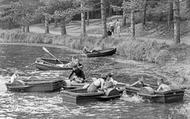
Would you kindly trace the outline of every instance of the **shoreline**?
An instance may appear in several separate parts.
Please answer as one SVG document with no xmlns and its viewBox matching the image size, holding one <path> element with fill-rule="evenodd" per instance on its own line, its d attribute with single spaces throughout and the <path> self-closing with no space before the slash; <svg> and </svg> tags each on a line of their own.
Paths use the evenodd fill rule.
<svg viewBox="0 0 190 119">
<path fill-rule="evenodd" d="M 75 53 L 81 53 L 81 50 L 79 50 L 73 49 L 63 45 L 50 44 L 36 43 L 0 43 L 0 45 L 16 45 L 29 46 L 34 46 L 41 47 L 39 46 L 43 47 L 42 46 L 53 48 L 56 48 L 65 49 L 69 51 L 71 51 Z"/>
</svg>

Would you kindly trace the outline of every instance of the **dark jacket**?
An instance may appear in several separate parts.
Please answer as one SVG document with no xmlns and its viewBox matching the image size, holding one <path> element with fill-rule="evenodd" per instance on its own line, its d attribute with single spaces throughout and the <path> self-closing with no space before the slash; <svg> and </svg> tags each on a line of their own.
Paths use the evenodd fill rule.
<svg viewBox="0 0 190 119">
<path fill-rule="evenodd" d="M 77 77 L 85 79 L 85 75 L 83 71 L 80 69 L 79 68 L 72 70 L 72 73 L 70 74 L 69 79 L 71 78 L 74 73 Z"/>
</svg>

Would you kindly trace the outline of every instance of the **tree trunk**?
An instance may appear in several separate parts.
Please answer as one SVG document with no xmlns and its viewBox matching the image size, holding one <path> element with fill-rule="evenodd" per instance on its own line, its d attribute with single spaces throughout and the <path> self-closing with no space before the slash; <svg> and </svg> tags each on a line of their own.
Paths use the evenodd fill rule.
<svg viewBox="0 0 190 119">
<path fill-rule="evenodd" d="M 173 2 L 169 0 L 168 1 L 169 7 L 168 20 L 168 26 L 171 27 L 172 27 L 173 21 Z"/>
<path fill-rule="evenodd" d="M 29 25 L 26 25 L 25 29 L 26 27 L 25 32 L 27 32 L 28 34 L 29 30 Z"/>
<path fill-rule="evenodd" d="M 134 10 L 131 10 L 131 31 L 132 35 L 131 33 L 133 39 L 135 39 L 135 21 Z"/>
<path fill-rule="evenodd" d="M 91 12 L 87 11 L 87 25 L 89 25 L 90 13 Z"/>
<path fill-rule="evenodd" d="M 81 13 L 81 36 L 84 37 L 86 36 L 86 31 L 85 18 L 85 11 L 83 11 Z M 82 3 L 80 5 L 82 6 L 80 6 L 82 10 L 84 9 L 84 2 L 80 2 Z"/>
<path fill-rule="evenodd" d="M 127 10 L 123 9 L 123 17 L 122 22 L 122 26 L 126 26 L 126 11 Z M 123 0 L 123 5 L 125 1 L 126 0 Z"/>
<path fill-rule="evenodd" d="M 22 32 L 25 32 L 25 26 L 23 25 L 21 26 Z"/>
<path fill-rule="evenodd" d="M 45 19 L 45 33 L 49 34 L 49 20 L 46 16 Z"/>
<path fill-rule="evenodd" d="M 147 0 L 144 0 L 144 4 L 143 15 L 143 24 L 145 27 L 146 23 L 146 17 L 147 5 Z"/>
<path fill-rule="evenodd" d="M 123 15 L 122 22 L 122 26 L 126 26 L 127 22 L 126 24 L 126 17 L 127 19 L 125 10 L 123 10 Z"/>
<path fill-rule="evenodd" d="M 179 44 L 180 42 L 180 5 L 179 0 L 175 0 L 174 3 L 174 11 L 175 9 L 174 14 L 174 18 L 175 22 L 174 27 L 174 39 L 176 44 Z"/>
<path fill-rule="evenodd" d="M 65 19 L 64 17 L 61 21 L 61 35 L 66 35 L 66 26 Z"/>
<path fill-rule="evenodd" d="M 58 19 L 54 19 L 54 27 L 57 27 L 58 25 Z"/>
<path fill-rule="evenodd" d="M 190 9 L 190 0 L 186 0 L 185 3 L 186 1 L 186 9 Z"/>
<path fill-rule="evenodd" d="M 103 37 L 102 35 L 103 38 L 107 37 L 107 29 L 106 22 L 107 24 L 106 15 L 106 9 L 104 8 L 106 8 L 105 4 L 105 0 L 101 0 L 101 16 L 103 29 Z"/>
<path fill-rule="evenodd" d="M 108 13 L 109 17 L 112 16 L 112 11 L 111 4 L 110 0 L 108 0 Z"/>
<path fill-rule="evenodd" d="M 112 8 L 110 6 L 109 11 L 109 16 L 112 16 Z"/>
</svg>

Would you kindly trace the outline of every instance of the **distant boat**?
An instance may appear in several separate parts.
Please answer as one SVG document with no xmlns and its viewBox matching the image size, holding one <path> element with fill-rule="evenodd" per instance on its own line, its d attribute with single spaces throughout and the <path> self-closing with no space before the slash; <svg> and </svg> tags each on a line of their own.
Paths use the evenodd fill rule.
<svg viewBox="0 0 190 119">
<path fill-rule="evenodd" d="M 151 102 L 160 103 L 171 103 L 183 101 L 184 93 L 185 90 L 183 89 L 178 89 L 162 92 L 154 92 L 153 94 L 145 93 L 144 94 L 141 90 L 143 89 L 135 87 L 127 86 L 126 89 L 126 93 L 130 95 L 138 95 L 143 98 L 143 99 L 148 100 Z"/>
<path fill-rule="evenodd" d="M 37 69 L 42 70 L 72 70 L 72 67 L 70 63 L 69 65 L 69 61 L 61 60 L 59 61 L 63 62 L 61 64 L 58 60 L 50 58 L 37 58 L 35 62 L 35 65 Z"/>
<path fill-rule="evenodd" d="M 83 51 L 86 55 L 88 57 L 99 57 L 110 56 L 116 53 L 116 48 L 110 48 L 106 49 L 100 50 L 95 50 L 91 52 L 89 51 Z"/>
<path fill-rule="evenodd" d="M 36 79 L 19 78 L 17 78 L 23 82 L 24 83 L 20 83 L 16 81 L 17 82 L 9 83 L 11 82 L 6 83 L 7 90 L 17 92 L 50 92 L 59 91 L 63 86 L 63 80 L 61 79 L 50 79 L 52 80 L 48 79 L 49 80 L 45 79 L 41 79 L 43 80 L 38 79 L 34 78 Z"/>
</svg>

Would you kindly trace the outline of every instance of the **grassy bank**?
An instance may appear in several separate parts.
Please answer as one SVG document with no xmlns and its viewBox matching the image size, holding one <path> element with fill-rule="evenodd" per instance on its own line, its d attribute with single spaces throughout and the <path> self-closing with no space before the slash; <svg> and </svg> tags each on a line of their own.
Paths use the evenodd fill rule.
<svg viewBox="0 0 190 119">
<path fill-rule="evenodd" d="M 129 59 L 139 61 L 146 61 L 160 64 L 164 64 L 169 61 L 174 61 L 185 60 L 186 56 L 190 55 L 188 52 L 190 47 L 186 46 L 188 45 L 182 44 L 178 46 L 170 46 L 166 44 L 162 43 L 159 43 L 155 41 L 141 40 L 132 40 L 129 38 L 124 37 L 116 38 L 109 38 L 103 39 L 95 37 L 91 37 L 93 36 L 83 38 L 70 36 L 67 35 L 63 36 L 50 34 L 32 33 L 24 33 L 17 30 L 7 30 L 5 31 L 0 31 L 0 42 L 3 43 L 38 43 L 47 44 L 62 45 L 70 48 L 77 49 L 81 50 L 84 46 L 88 47 L 90 49 L 102 49 L 106 48 L 113 47 L 117 48 L 117 54 L 118 54 L 127 58 L 125 59 Z"/>
</svg>

